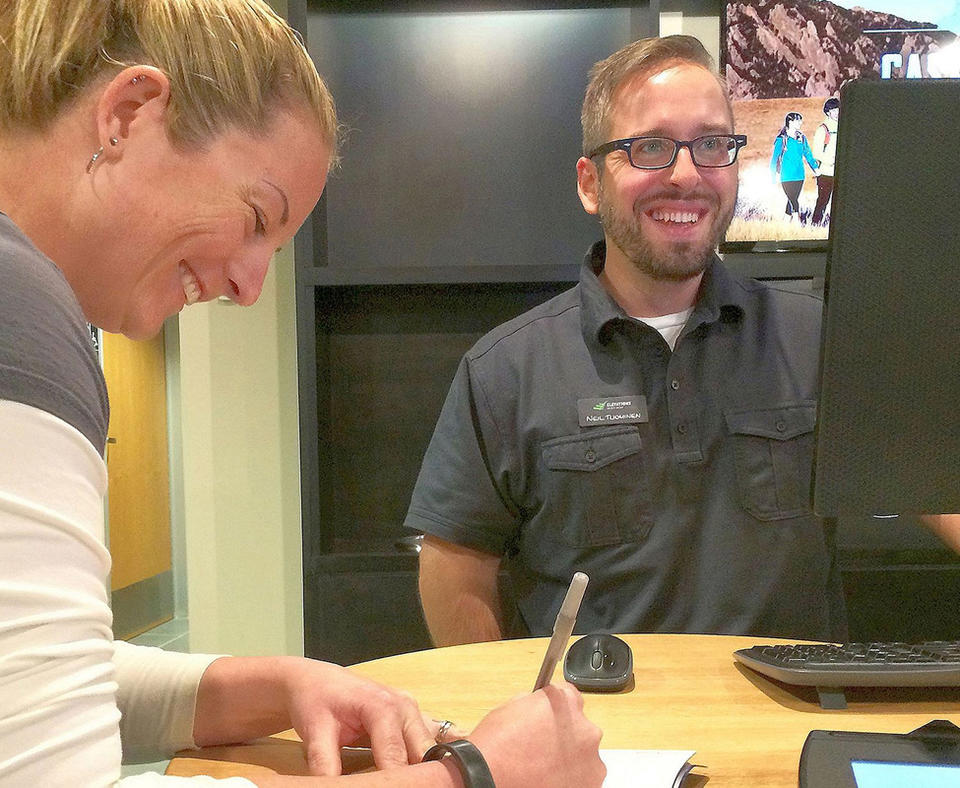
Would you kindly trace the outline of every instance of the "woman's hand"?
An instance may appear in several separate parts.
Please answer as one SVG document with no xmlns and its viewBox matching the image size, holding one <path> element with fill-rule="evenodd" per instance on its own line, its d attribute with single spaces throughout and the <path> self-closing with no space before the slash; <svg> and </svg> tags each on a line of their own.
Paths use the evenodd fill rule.
<svg viewBox="0 0 960 788">
<path fill-rule="evenodd" d="M 583 697 L 570 683 L 550 685 L 529 695 L 523 695 L 495 709 L 486 716 L 468 738 L 477 746 L 486 759 L 498 788 L 600 788 L 607 771 L 599 756 L 599 745 L 603 732 L 583 715 Z"/>
<path fill-rule="evenodd" d="M 359 676 L 332 663 L 292 657 L 265 658 L 225 657 L 215 660 L 203 675 L 198 693 L 193 735 L 198 747 L 246 741 L 293 727 L 304 742 L 308 769 L 314 775 L 337 775 L 342 773 L 340 747 L 352 745 L 370 745 L 378 770 L 419 762 L 436 737 L 440 722 L 424 716 L 411 696 Z M 563 683 L 519 697 L 490 712 L 469 736 L 486 758 L 498 788 L 564 787 L 599 788 L 606 773 L 598 752 L 602 732 L 584 716 L 582 696 L 572 685 Z M 459 732 L 451 729 L 444 740 L 458 737 Z"/>
<path fill-rule="evenodd" d="M 362 745 L 371 747 L 376 766 L 381 769 L 419 762 L 427 749 L 433 744 L 436 731 L 428 728 L 429 721 L 421 713 L 415 700 L 407 694 L 356 675 L 339 666 L 303 659 L 288 670 L 288 702 L 291 724 L 305 743 L 308 766 L 313 775 L 340 774 L 340 747 Z"/>
<path fill-rule="evenodd" d="M 421 714 L 416 703 L 409 695 L 356 675 L 340 666 L 309 659 L 290 657 L 266 658 L 224 657 L 213 662 L 203 676 L 198 695 L 194 729 L 194 740 L 201 746 L 246 741 L 293 727 L 304 742 L 307 762 L 310 772 L 317 775 L 337 775 L 341 773 L 340 747 L 350 745 L 370 745 L 377 768 L 381 769 L 419 762 L 424 752 L 433 744 L 439 723 L 431 722 Z"/>
</svg>

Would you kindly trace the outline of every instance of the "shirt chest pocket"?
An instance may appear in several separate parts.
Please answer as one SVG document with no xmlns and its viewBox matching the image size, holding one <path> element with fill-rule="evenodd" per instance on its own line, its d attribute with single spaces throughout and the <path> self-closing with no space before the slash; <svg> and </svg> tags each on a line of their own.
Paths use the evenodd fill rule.
<svg viewBox="0 0 960 788">
<path fill-rule="evenodd" d="M 813 433 L 816 415 L 815 402 L 806 402 L 761 409 L 726 411 L 724 416 L 734 449 L 739 499 L 743 507 L 756 518 L 766 521 L 785 519 L 810 514 L 810 493 L 813 445 Z"/>
<path fill-rule="evenodd" d="M 595 428 L 585 433 L 551 439 L 541 444 L 540 488 L 542 493 L 540 510 L 530 524 L 544 538 L 577 547 L 610 545 L 642 539 L 650 529 L 647 481 L 644 473 L 640 434 L 636 427 L 623 425 L 607 428 Z"/>
</svg>

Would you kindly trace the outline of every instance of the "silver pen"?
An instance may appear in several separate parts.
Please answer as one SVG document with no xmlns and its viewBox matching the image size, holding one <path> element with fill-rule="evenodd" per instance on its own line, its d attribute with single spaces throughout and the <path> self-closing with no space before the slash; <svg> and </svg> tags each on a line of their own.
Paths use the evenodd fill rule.
<svg viewBox="0 0 960 788">
<path fill-rule="evenodd" d="M 557 663 L 572 633 L 588 581 L 587 575 L 581 572 L 575 572 L 554 623 L 553 631 L 534 687 L 534 691 L 541 689 L 549 683 Z"/>
</svg>

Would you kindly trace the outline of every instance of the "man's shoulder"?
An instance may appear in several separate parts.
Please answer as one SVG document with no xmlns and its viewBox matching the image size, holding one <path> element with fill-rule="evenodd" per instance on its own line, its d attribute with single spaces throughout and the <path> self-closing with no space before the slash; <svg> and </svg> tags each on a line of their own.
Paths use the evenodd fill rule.
<svg viewBox="0 0 960 788">
<path fill-rule="evenodd" d="M 773 282 L 737 277 L 731 286 L 740 292 L 739 304 L 743 310 L 743 320 L 752 326 L 752 333 L 758 336 L 781 337 L 785 347 L 794 345 L 809 348 L 818 348 L 823 308 L 823 297 L 810 289 L 810 283 L 801 281 L 785 282 Z"/>
<path fill-rule="evenodd" d="M 819 320 L 823 307 L 823 296 L 808 289 L 811 283 L 803 282 L 787 283 L 765 282 L 756 282 L 758 298 L 767 302 L 779 310 L 799 315 L 809 315 Z"/>
<path fill-rule="evenodd" d="M 558 332 L 574 331 L 580 333 L 580 285 L 575 285 L 535 307 L 495 327 L 481 338 L 466 354 L 468 361 L 474 361 L 493 355 L 512 355 L 523 352 L 539 344 L 542 340 L 544 333 L 554 334 Z"/>
<path fill-rule="evenodd" d="M 766 306 L 796 314 L 808 314 L 820 316 L 823 306 L 823 297 L 812 290 L 809 280 L 763 281 L 748 277 L 733 274 L 728 272 L 728 280 L 732 288 L 743 296 L 744 306 Z"/>
</svg>

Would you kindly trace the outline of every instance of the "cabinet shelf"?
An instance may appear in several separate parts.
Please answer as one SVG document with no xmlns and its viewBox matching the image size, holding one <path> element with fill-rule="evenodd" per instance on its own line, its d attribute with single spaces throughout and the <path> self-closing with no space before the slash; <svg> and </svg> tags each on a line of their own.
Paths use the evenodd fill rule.
<svg viewBox="0 0 960 788">
<path fill-rule="evenodd" d="M 488 283 L 577 282 L 579 275 L 579 265 L 575 264 L 560 265 L 505 265 L 393 267 L 387 266 L 371 268 L 313 267 L 301 271 L 298 275 L 300 285 L 322 287 L 345 287 L 377 285 L 467 284 Z"/>
</svg>

